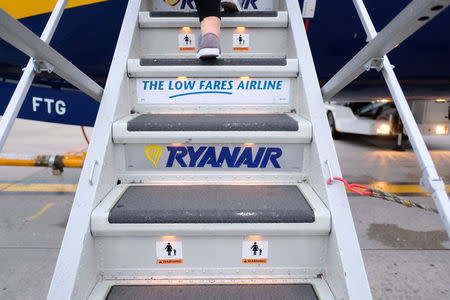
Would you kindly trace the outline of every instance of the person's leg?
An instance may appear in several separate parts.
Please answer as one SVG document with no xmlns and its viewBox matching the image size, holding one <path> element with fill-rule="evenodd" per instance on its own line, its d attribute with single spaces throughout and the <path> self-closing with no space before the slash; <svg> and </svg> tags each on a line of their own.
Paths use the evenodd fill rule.
<svg viewBox="0 0 450 300">
<path fill-rule="evenodd" d="M 213 33 L 218 36 L 220 36 L 220 0 L 195 0 L 196 7 L 198 12 L 199 18 L 201 25 L 202 36 L 208 33 Z"/>
<path fill-rule="evenodd" d="M 220 42 L 219 38 L 220 34 L 220 0 L 195 0 L 196 5 L 201 25 L 201 38 L 197 54 L 197 58 L 217 58 L 220 54 Z"/>
</svg>

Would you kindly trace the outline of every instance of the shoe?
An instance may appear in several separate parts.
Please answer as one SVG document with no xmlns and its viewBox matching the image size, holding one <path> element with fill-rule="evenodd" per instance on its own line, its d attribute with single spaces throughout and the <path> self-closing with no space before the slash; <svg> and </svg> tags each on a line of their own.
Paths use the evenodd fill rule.
<svg viewBox="0 0 450 300">
<path fill-rule="evenodd" d="M 199 48 L 196 57 L 198 58 L 205 59 L 212 58 L 216 58 L 220 56 L 220 41 L 217 35 L 216 35 L 212 33 L 208 33 L 203 36 L 202 36 L 199 44 Z"/>
<path fill-rule="evenodd" d="M 242 11 L 242 8 L 239 0 L 221 0 L 221 5 L 225 11 L 230 12 L 235 12 Z"/>
</svg>

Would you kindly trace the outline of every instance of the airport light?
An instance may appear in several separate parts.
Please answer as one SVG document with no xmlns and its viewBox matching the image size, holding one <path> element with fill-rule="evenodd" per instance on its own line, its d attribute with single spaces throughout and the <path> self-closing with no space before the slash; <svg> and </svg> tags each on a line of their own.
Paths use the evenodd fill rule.
<svg viewBox="0 0 450 300">
<path fill-rule="evenodd" d="M 378 124 L 377 130 L 377 134 L 386 135 L 388 135 L 390 132 L 390 125 L 388 124 L 380 124 L 379 126 Z"/>
<path fill-rule="evenodd" d="M 448 134 L 448 127 L 444 125 L 437 125 L 435 129 L 436 134 L 439 135 L 444 135 Z"/>
<path fill-rule="evenodd" d="M 437 103 L 442 103 L 446 102 L 446 99 L 439 98 L 434 101 Z"/>
</svg>

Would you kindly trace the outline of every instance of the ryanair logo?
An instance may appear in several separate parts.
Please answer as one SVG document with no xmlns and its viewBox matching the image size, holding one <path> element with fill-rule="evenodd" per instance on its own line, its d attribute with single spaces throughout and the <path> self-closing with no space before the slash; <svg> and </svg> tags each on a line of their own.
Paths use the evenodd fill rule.
<svg viewBox="0 0 450 300">
<path fill-rule="evenodd" d="M 166 1 L 170 6 L 174 7 L 181 1 L 179 0 L 163 0 Z"/>
<path fill-rule="evenodd" d="M 261 147 L 257 148 L 236 146 L 232 147 L 225 146 L 221 147 L 209 146 L 200 146 L 195 148 L 192 146 L 169 146 L 165 147 L 154 145 L 147 145 L 145 149 L 145 154 L 157 169 L 159 161 L 164 149 L 168 150 L 167 160 L 165 166 L 167 168 L 179 167 L 184 168 L 202 168 L 208 166 L 215 168 L 220 168 L 224 167 L 231 168 L 239 168 L 243 167 L 252 168 L 265 168 L 272 165 L 275 168 L 281 168 L 278 160 L 283 154 L 282 149 L 277 147 Z"/>
<path fill-rule="evenodd" d="M 156 145 L 152 145 L 150 146 L 146 146 L 146 148 L 145 153 L 147 157 L 155 166 L 156 167 L 158 167 L 158 163 L 164 148 Z"/>
</svg>

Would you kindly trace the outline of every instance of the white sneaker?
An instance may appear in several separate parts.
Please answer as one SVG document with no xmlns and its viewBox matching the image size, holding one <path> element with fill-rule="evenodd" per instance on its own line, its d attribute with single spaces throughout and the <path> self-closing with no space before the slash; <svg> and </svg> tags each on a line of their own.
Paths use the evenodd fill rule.
<svg viewBox="0 0 450 300">
<path fill-rule="evenodd" d="M 239 0 L 221 0 L 221 5 L 225 11 L 234 12 L 242 11 L 242 8 Z"/>
</svg>

